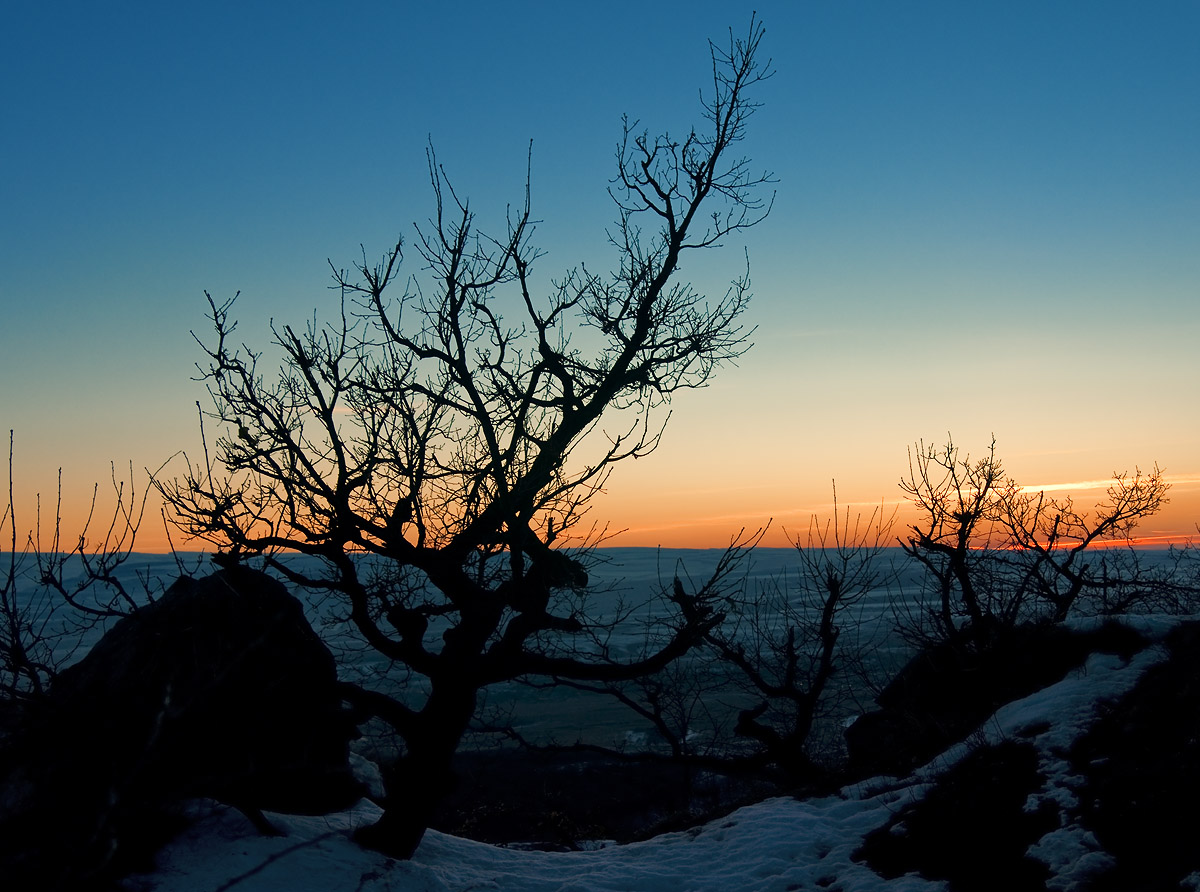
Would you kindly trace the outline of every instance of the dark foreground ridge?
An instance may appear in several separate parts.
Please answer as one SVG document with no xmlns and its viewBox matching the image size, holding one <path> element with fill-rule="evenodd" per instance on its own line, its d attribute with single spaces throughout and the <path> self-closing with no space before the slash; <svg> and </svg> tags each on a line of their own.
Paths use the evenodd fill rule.
<svg viewBox="0 0 1200 892">
<path fill-rule="evenodd" d="M 599 754 L 571 752 L 537 752 L 514 748 L 460 753 L 455 761 L 460 785 L 441 807 L 433 825 L 439 831 L 494 844 L 560 851 L 576 850 L 598 840 L 630 842 L 667 832 L 686 829 L 781 792 L 779 786 L 760 778 L 702 772 L 657 760 L 621 760 Z"/>
<path fill-rule="evenodd" d="M 1029 798 L 1047 782 L 1035 748 L 1019 739 L 977 748 L 940 776 L 925 798 L 901 809 L 885 826 L 870 834 L 857 856 L 886 878 L 914 872 L 931 879 L 942 879 L 959 892 L 1017 889 L 1033 892 L 1046 889 L 1047 868 L 1026 853 L 1046 833 L 1071 823 L 1095 835 L 1098 868 L 1074 887 L 1080 892 L 1163 892 L 1185 888 L 1184 881 L 1200 867 L 1193 810 L 1200 792 L 1200 623 L 1190 622 L 1177 626 L 1168 637 L 1169 659 L 1149 669 L 1132 690 L 1108 708 L 1068 754 L 1072 771 L 1080 778 L 1074 790 L 1078 803 L 1060 814 L 1044 800 L 1032 810 Z M 1111 630 L 1099 639 L 1113 644 Z"/>
<path fill-rule="evenodd" d="M 1182 880 L 1200 868 L 1196 806 L 1200 799 L 1200 623 L 1192 622 L 1179 625 L 1166 639 L 1170 652 L 1168 660 L 1148 670 L 1135 689 L 1111 708 L 1076 745 L 1071 755 L 1076 770 L 1086 779 L 1080 792 L 1081 820 L 1116 862 L 1112 870 L 1095 881 L 1094 892 L 1147 892 L 1179 888 Z"/>
<path fill-rule="evenodd" d="M 973 743 L 976 731 L 997 708 L 1057 682 L 1097 652 L 1128 660 L 1148 643 L 1136 631 L 1113 621 L 1087 632 L 1049 625 L 1017 627 L 984 648 L 931 647 L 914 657 L 879 697 L 880 709 L 855 723 L 847 765 L 816 789 L 787 788 L 762 776 L 701 772 L 656 760 L 637 761 L 579 752 L 535 752 L 512 748 L 458 754 L 458 787 L 434 818 L 436 829 L 491 843 L 562 850 L 584 848 L 598 840 L 629 841 L 701 824 L 768 795 L 830 793 L 839 784 L 892 771 L 899 777 L 958 743 L 969 752 L 937 777 L 924 798 L 898 807 L 886 824 L 868 835 L 856 857 L 884 878 L 914 872 L 964 892 L 1045 889 L 1049 870 L 1029 852 L 1041 837 L 1069 823 L 1091 831 L 1103 852 L 1081 892 L 1173 890 L 1199 866 L 1188 811 L 1200 795 L 1200 623 L 1182 623 L 1168 636 L 1169 656 L 1104 713 L 1067 754 L 1078 804 L 1058 807 L 1037 796 L 1049 781 L 1035 741 L 1047 728 L 1032 727 L 1007 740 Z M 128 870 L 151 870 L 154 851 L 183 827 L 183 802 L 196 796 L 220 800 L 261 818 L 260 810 L 319 814 L 344 808 L 363 794 L 347 766 L 352 723 L 343 709 L 331 657 L 282 586 L 255 572 L 238 570 L 178 584 L 155 605 L 120 623 L 76 667 L 63 673 L 45 707 L 9 715 L 0 780 L 0 855 L 6 889 L 111 889 Z"/>
</svg>

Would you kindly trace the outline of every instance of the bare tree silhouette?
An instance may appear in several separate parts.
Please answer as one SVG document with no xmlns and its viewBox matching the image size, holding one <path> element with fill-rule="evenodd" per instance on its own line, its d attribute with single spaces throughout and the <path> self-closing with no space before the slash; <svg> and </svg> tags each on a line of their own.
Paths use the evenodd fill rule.
<svg viewBox="0 0 1200 892">
<path fill-rule="evenodd" d="M 954 638 L 961 632 L 959 617 L 965 617 L 976 634 L 983 634 L 988 620 L 1004 610 L 1003 606 L 989 606 L 987 602 L 994 592 L 994 580 L 983 578 L 991 566 L 978 546 L 995 543 L 990 539 L 1001 515 L 1005 488 L 1011 485 L 996 454 L 994 437 L 986 456 L 973 461 L 949 439 L 943 447 L 921 442 L 909 451 L 909 475 L 901 480 L 900 487 L 919 513 L 901 544 L 907 555 L 923 565 L 936 590 L 936 607 L 931 613 L 938 638 Z M 1016 616 L 1005 617 L 1006 622 L 1015 622 Z"/>
<path fill-rule="evenodd" d="M 722 662 L 733 668 L 732 682 L 750 705 L 740 712 L 733 733 L 756 744 L 755 759 L 778 768 L 791 783 L 819 773 L 812 757 L 811 736 L 818 722 L 834 711 L 850 677 L 865 673 L 864 661 L 873 645 L 855 608 L 870 594 L 890 591 L 897 571 L 882 558 L 896 516 L 879 505 L 868 516 L 840 514 L 834 485 L 832 518 L 811 517 L 807 535 L 790 537 L 799 564 L 792 583 L 773 582 L 751 597 L 733 597 L 730 604 L 731 621 L 713 629 L 706 638 Z"/>
<path fill-rule="evenodd" d="M 772 199 L 759 193 L 771 178 L 734 153 L 757 106 L 750 96 L 771 69 L 758 58 L 764 28 L 753 18 L 746 36 L 711 48 L 711 87 L 702 103 L 705 126 L 681 138 L 651 135 L 626 118 L 610 193 L 619 213 L 609 237 L 620 258 L 609 276 L 572 268 L 540 299 L 531 273 L 536 259 L 529 193 L 498 236 L 480 231 L 469 203 L 454 190 L 430 149 L 428 157 L 435 204 L 432 220 L 416 229 L 415 251 L 428 278 L 393 295 L 404 257 L 401 240 L 375 265 L 363 258 L 351 272 L 333 269 L 340 303 L 327 325 L 271 327 L 283 360 L 278 374 L 264 375 L 261 354 L 234 342 L 233 301 L 209 300 L 215 339 L 201 343 L 208 360 L 202 369 L 222 431 L 211 454 L 160 488 L 183 531 L 219 547 L 228 562 L 259 554 L 288 578 L 340 601 L 345 621 L 409 681 L 405 696 L 348 685 L 347 698 L 396 730 L 405 750 L 389 780 L 385 814 L 363 840 L 400 858 L 411 855 L 452 780 L 450 762 L 486 685 L 530 675 L 613 681 L 656 671 L 698 643 L 720 618 L 714 598 L 677 594 L 662 646 L 639 658 L 623 659 L 611 647 L 611 618 L 590 616 L 587 595 L 588 554 L 606 532 L 580 523 L 617 462 L 651 453 L 659 442 L 672 393 L 705 384 L 717 369 L 749 348 L 741 317 L 749 299 L 749 273 L 737 276 L 723 296 L 711 300 L 676 278 L 681 258 L 689 251 L 710 248 L 767 217 Z M 321 572 L 301 572 L 281 558 L 286 551 L 321 558 Z"/>
<path fill-rule="evenodd" d="M 43 697 L 60 668 L 80 653 L 90 632 L 151 602 L 163 589 L 163 582 L 143 572 L 131 573 L 136 544 L 155 474 L 148 472 L 148 482 L 139 494 L 131 467 L 127 478 L 121 479 L 112 465 L 112 512 L 106 523 L 97 513 L 100 486 L 94 485 L 88 514 L 75 538 L 64 538 L 61 510 L 62 483 L 60 470 L 52 521 L 44 541 L 40 494 L 35 526 L 27 532 L 19 531 L 13 488 L 14 431 L 10 431 L 7 504 L 0 520 L 0 532 L 9 546 L 0 569 L 0 701 L 21 701 Z M 99 535 L 91 534 L 99 521 Z M 189 572 L 179 563 L 181 576 Z"/>
<path fill-rule="evenodd" d="M 1189 603 L 1196 592 L 1183 567 L 1192 550 L 1180 550 L 1173 566 L 1152 566 L 1142 561 L 1134 547 L 1134 532 L 1139 522 L 1158 513 L 1166 502 L 1169 485 L 1156 465 L 1150 473 L 1115 473 L 1104 498 L 1089 511 L 1078 509 L 1071 498 L 1057 499 L 1024 489 L 1004 471 L 993 440 L 985 457 L 973 461 L 949 439 L 941 447 L 920 443 L 910 454 L 910 472 L 899 484 L 919 513 L 901 547 L 926 569 L 934 590 L 933 606 L 924 617 L 909 616 L 908 630 L 932 624 L 932 638 L 983 643 L 995 632 L 1029 620 L 1063 621 L 1075 612 L 1118 613 L 1139 605 L 1172 610 Z"/>
</svg>

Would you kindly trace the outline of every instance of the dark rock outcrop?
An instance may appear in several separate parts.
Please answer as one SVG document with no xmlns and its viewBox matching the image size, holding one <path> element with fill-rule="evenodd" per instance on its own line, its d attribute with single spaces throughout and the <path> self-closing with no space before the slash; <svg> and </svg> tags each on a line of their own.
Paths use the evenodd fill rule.
<svg viewBox="0 0 1200 892">
<path fill-rule="evenodd" d="M 860 717 L 845 731 L 851 774 L 860 777 L 875 774 L 904 775 L 966 736 L 999 707 L 1062 680 L 1068 671 L 1081 665 L 1092 652 L 1118 653 L 1127 657 L 1147 645 L 1145 639 L 1129 628 L 1114 622 L 1085 633 L 1054 624 L 1017 626 L 994 636 L 986 647 L 949 643 L 933 645 L 915 656 L 875 700 L 881 708 Z"/>
<path fill-rule="evenodd" d="M 924 798 L 901 808 L 887 824 L 869 834 L 855 857 L 889 880 L 911 872 L 930 879 L 945 879 L 956 892 L 991 892 L 995 890 L 1045 891 L 1048 868 L 1027 855 L 1027 848 L 1059 824 L 1053 807 L 1030 812 L 1025 808 L 1027 797 L 1042 786 L 1037 752 L 1030 744 L 1007 741 L 975 750 L 946 772 Z"/>
<path fill-rule="evenodd" d="M 1090 892 L 1153 892 L 1186 888 L 1185 878 L 1198 870 L 1196 802 L 1200 799 L 1200 622 L 1184 622 L 1167 636 L 1168 659 L 1148 670 L 1133 690 L 1110 708 L 1071 751 L 1074 770 L 1086 780 L 1078 791 L 1080 823 L 1094 834 L 1101 846 L 1116 859 L 1112 869 L 1092 882 Z"/>
<path fill-rule="evenodd" d="M 5 742 L 4 768 L 0 770 L 0 873 L 26 878 L 32 888 L 76 887 L 109 874 L 139 849 L 152 848 L 165 811 L 183 798 L 210 797 L 245 809 L 321 813 L 351 804 L 361 793 L 348 768 L 348 743 L 357 732 L 341 702 L 333 657 L 308 624 L 298 601 L 276 580 L 246 567 L 230 567 L 203 579 L 181 578 L 156 602 L 117 622 L 81 661 L 59 674 L 46 700 L 27 716 L 23 728 Z"/>
</svg>

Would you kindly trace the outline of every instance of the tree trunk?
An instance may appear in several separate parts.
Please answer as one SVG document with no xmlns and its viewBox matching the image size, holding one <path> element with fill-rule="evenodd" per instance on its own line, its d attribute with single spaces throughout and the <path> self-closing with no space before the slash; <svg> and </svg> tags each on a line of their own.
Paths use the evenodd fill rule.
<svg viewBox="0 0 1200 892">
<path fill-rule="evenodd" d="M 421 713 L 417 730 L 407 741 L 408 749 L 388 777 L 384 813 L 378 822 L 359 831 L 355 836 L 362 845 L 404 861 L 412 857 L 436 814 L 438 806 L 455 788 L 457 780 L 452 767 L 454 754 L 475 710 L 475 689 L 456 686 L 447 688 L 436 683 L 430 697 Z"/>
</svg>

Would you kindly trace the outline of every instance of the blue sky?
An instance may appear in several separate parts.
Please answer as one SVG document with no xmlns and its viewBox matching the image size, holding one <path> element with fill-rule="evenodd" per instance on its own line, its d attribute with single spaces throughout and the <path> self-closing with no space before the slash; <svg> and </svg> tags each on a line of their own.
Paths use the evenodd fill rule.
<svg viewBox="0 0 1200 892">
<path fill-rule="evenodd" d="M 221 298 L 241 289 L 242 336 L 261 345 L 268 318 L 299 322 L 329 304 L 327 257 L 340 265 L 381 252 L 431 211 L 424 153 L 428 140 L 485 225 L 520 199 L 531 140 L 533 206 L 547 279 L 578 263 L 611 266 L 603 232 L 614 216 L 605 191 L 624 112 L 651 130 L 683 131 L 694 121 L 708 69 L 706 41 L 744 31 L 757 8 L 777 75 L 763 87 L 745 151 L 778 178 L 776 207 L 767 222 L 721 252 L 691 260 L 683 271 L 702 291 L 719 292 L 750 252 L 756 349 L 705 390 L 681 397 L 660 453 L 617 474 L 597 511 L 637 533 L 629 544 L 722 542 L 727 530 L 773 517 L 794 528 L 825 501 L 835 476 L 844 501 L 895 500 L 907 444 L 947 434 L 977 453 L 994 433 L 1010 471 L 1030 485 L 1086 481 L 1158 461 L 1177 482 L 1171 528 L 1192 529 L 1200 514 L 1200 430 L 1196 394 L 1200 376 L 1200 3 L 665 3 L 256 4 L 10 3 L 0 33 L 0 168 L 1 424 L 16 431 L 19 526 L 30 526 L 29 492 L 51 492 L 60 466 L 68 501 L 107 477 L 109 462 L 155 467 L 178 449 L 196 450 L 197 351 L 188 331 L 204 329 L 204 289 Z"/>
</svg>

